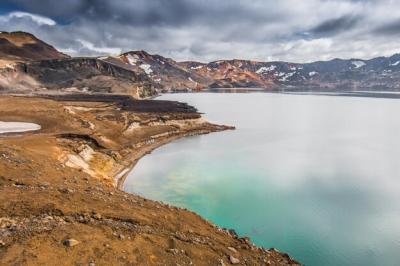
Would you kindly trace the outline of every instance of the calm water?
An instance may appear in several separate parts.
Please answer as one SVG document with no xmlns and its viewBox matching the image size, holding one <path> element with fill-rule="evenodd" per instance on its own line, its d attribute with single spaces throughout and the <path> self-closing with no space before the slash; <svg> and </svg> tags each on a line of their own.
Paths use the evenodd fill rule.
<svg viewBox="0 0 400 266">
<path fill-rule="evenodd" d="M 366 98 L 252 93 L 246 94 L 229 94 L 205 93 L 201 94 L 168 94 L 160 98 L 187 102 L 197 107 L 211 121 L 238 126 L 237 130 L 183 139 L 162 147 L 142 159 L 127 180 L 124 190 L 190 209 L 221 226 L 236 229 L 240 235 L 250 236 L 255 243 L 267 247 L 275 247 L 290 254 L 306 265 L 400 265 L 400 100 Z"/>
</svg>

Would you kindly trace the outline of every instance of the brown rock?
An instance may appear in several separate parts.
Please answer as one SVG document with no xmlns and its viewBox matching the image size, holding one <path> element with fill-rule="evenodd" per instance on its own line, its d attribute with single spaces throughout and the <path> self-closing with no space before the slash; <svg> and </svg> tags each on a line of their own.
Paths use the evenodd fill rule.
<svg viewBox="0 0 400 266">
<path fill-rule="evenodd" d="M 176 240 L 173 238 L 169 238 L 168 241 L 168 245 L 170 249 L 175 249 L 176 247 Z"/>
<path fill-rule="evenodd" d="M 232 256 L 230 256 L 229 259 L 232 265 L 233 264 L 239 264 L 240 262 L 240 260 Z"/>
<path fill-rule="evenodd" d="M 229 250 L 235 253 L 237 253 L 237 250 L 236 249 L 232 247 L 228 247 Z"/>
<path fill-rule="evenodd" d="M 63 241 L 63 244 L 68 247 L 72 247 L 78 245 L 80 242 L 74 239 L 67 239 Z"/>
</svg>

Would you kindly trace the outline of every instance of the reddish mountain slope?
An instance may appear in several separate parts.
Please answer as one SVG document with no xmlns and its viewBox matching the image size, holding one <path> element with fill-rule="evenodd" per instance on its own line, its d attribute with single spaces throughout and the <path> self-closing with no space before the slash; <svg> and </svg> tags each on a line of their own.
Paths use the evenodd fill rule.
<svg viewBox="0 0 400 266">
<path fill-rule="evenodd" d="M 16 62 L 33 61 L 49 59 L 63 59 L 70 57 L 58 51 L 50 45 L 40 40 L 33 35 L 28 33 L 22 32 L 0 32 L 0 59 L 3 63 L 10 62 L 8 63 Z"/>
</svg>

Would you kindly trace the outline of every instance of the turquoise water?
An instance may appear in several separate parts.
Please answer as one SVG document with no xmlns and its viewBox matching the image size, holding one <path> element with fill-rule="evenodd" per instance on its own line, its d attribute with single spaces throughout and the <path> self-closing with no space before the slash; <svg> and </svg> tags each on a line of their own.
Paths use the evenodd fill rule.
<svg viewBox="0 0 400 266">
<path fill-rule="evenodd" d="M 195 106 L 211 121 L 236 126 L 237 130 L 187 138 L 166 145 L 141 159 L 125 183 L 125 190 L 193 210 L 222 227 L 234 228 L 241 235 L 250 236 L 254 243 L 267 247 L 274 247 L 291 255 L 306 265 L 400 265 L 400 118 L 400 100 L 390 99 L 251 93 L 243 94 L 225 93 L 203 93 L 199 94 L 168 94 L 160 98 L 187 102 Z"/>
</svg>

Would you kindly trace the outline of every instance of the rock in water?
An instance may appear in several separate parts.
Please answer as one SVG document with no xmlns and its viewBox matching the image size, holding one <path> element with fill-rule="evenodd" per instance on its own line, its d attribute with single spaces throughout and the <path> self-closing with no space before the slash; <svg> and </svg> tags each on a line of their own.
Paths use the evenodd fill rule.
<svg viewBox="0 0 400 266">
<path fill-rule="evenodd" d="M 74 239 L 67 239 L 63 241 L 63 244 L 68 247 L 72 247 L 79 244 L 80 242 Z"/>
</svg>

